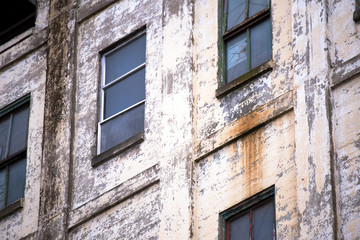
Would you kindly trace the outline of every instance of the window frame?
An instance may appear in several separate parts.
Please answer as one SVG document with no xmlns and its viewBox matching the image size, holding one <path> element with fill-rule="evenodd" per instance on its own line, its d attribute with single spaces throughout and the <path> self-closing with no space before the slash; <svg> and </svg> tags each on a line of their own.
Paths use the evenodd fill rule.
<svg viewBox="0 0 360 240">
<path fill-rule="evenodd" d="M 353 14 L 353 20 L 356 22 L 360 22 L 360 0 L 355 0 L 355 10 Z"/>
<path fill-rule="evenodd" d="M 219 88 L 216 92 L 216 97 L 220 98 L 227 93 L 247 81 L 267 72 L 272 70 L 274 65 L 272 58 L 272 51 L 273 53 L 272 44 L 273 40 L 272 27 L 271 0 L 268 0 L 269 4 L 268 8 L 265 9 L 248 18 L 248 11 L 249 9 L 248 4 L 249 0 L 245 0 L 246 8 L 246 13 L 244 17 L 244 21 L 227 30 L 228 2 L 230 0 L 219 0 L 219 23 L 218 32 L 219 42 L 218 46 L 219 58 L 218 72 L 219 84 Z M 251 55 L 249 47 L 250 45 L 247 40 L 247 72 L 236 78 L 230 81 L 226 81 L 226 75 L 227 71 L 226 66 L 226 41 L 244 32 L 246 32 L 247 37 L 245 38 L 249 40 L 249 29 L 255 26 L 259 23 L 269 17 L 270 25 L 270 32 L 271 58 L 267 61 L 263 63 L 258 66 L 251 68 L 250 63 L 250 55 Z"/>
<path fill-rule="evenodd" d="M 218 240 L 229 240 L 229 221 L 230 221 L 245 214 L 249 211 L 251 211 L 255 209 L 263 204 L 267 203 L 269 201 L 273 201 L 273 239 L 276 240 L 276 218 L 275 197 L 275 185 L 268 188 L 235 205 L 229 208 L 224 211 L 219 213 L 219 231 Z M 251 230 L 251 224 L 250 226 L 250 232 Z"/>
<path fill-rule="evenodd" d="M 123 74 L 107 84 L 106 83 L 106 56 L 107 56 L 130 43 L 144 36 L 144 34 L 146 39 L 146 28 L 141 28 L 123 39 L 113 44 L 109 47 L 100 52 L 99 56 L 100 58 L 100 95 L 100 99 L 98 119 L 97 128 L 97 139 L 96 156 L 92 161 L 92 165 L 95 166 L 107 159 L 116 154 L 124 151 L 134 144 L 141 142 L 144 138 L 144 131 L 139 133 L 135 134 L 130 138 L 120 142 L 109 148 L 101 152 L 101 140 L 102 132 L 101 125 L 143 104 L 144 104 L 144 112 L 146 105 L 146 96 L 145 94 L 144 99 L 106 118 L 105 118 L 104 114 L 105 108 L 105 90 L 114 85 L 122 80 L 143 69 L 147 70 L 146 69 L 146 44 L 145 47 L 145 62 Z M 145 114 L 144 116 L 144 130 L 145 128 Z M 145 81 L 146 79 L 146 70 L 145 72 Z M 144 84 L 145 89 L 146 91 L 146 84 Z"/>
<path fill-rule="evenodd" d="M 25 147 L 22 149 L 11 155 L 6 157 L 0 161 L 0 169 L 6 169 L 5 186 L 4 201 L 4 205 L 2 208 L 0 205 L 0 219 L 10 214 L 23 206 L 23 200 L 25 196 L 26 179 L 27 159 L 28 137 L 29 128 L 30 110 L 30 94 L 19 99 L 5 107 L 0 110 L 0 119 L 9 115 L 11 120 L 13 115 L 24 108 L 28 108 L 29 114 L 28 112 L 28 117 L 26 121 Z M 23 159 L 21 158 L 25 158 L 24 189 L 23 197 L 19 198 L 14 201 L 7 204 L 7 198 L 9 190 L 8 188 L 9 174 L 8 175 L 10 165 L 18 160 Z M 12 126 L 10 124 L 9 128 L 10 130 Z M 8 142 L 10 138 L 8 135 Z"/>
</svg>

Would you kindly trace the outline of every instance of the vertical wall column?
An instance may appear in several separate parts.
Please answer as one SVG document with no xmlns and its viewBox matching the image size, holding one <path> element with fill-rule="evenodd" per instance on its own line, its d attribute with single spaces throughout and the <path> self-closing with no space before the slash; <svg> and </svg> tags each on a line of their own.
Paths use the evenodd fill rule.
<svg viewBox="0 0 360 240">
<path fill-rule="evenodd" d="M 194 17 L 192 0 L 181 0 L 177 1 L 167 0 L 163 0 L 163 30 L 162 71 L 162 114 L 161 118 L 162 126 L 159 136 L 161 136 L 162 150 L 162 156 L 158 156 L 161 168 L 161 201 L 162 207 L 160 219 L 161 219 L 159 239 L 192 239 L 192 196 L 191 192 L 192 150 L 192 142 L 193 126 L 192 119 L 193 103 L 192 92 L 193 70 L 193 19 Z"/>
<path fill-rule="evenodd" d="M 337 239 L 336 226 L 335 202 L 332 168 L 333 163 L 331 125 L 331 115 L 329 79 L 330 62 L 328 51 L 328 1 L 308 1 L 298 0 L 293 2 L 293 19 L 294 69 L 295 113 L 295 136 L 296 148 L 295 152 L 297 172 L 297 203 L 299 215 L 299 239 Z"/>
<path fill-rule="evenodd" d="M 72 123 L 73 109 L 74 87 L 75 29 L 75 0 L 50 0 L 49 28 L 48 55 L 45 106 L 44 133 L 44 147 L 42 171 L 41 200 L 40 198 L 40 228 L 39 239 L 67 239 L 67 224 L 68 212 L 70 208 L 70 183 L 72 164 L 71 154 L 72 134 Z"/>
</svg>

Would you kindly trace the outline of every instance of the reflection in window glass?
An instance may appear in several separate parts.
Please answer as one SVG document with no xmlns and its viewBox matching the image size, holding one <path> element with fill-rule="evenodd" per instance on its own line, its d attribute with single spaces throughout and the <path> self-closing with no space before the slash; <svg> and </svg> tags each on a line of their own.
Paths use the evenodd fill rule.
<svg viewBox="0 0 360 240">
<path fill-rule="evenodd" d="M 232 240 L 236 240 L 249 239 L 250 233 L 250 222 L 249 213 L 246 214 L 235 219 L 230 222 L 230 239 Z"/>
<path fill-rule="evenodd" d="M 250 55 L 251 63 L 251 69 L 252 69 L 262 64 L 271 59 L 271 37 L 270 24 L 270 20 L 268 17 L 267 19 L 256 25 L 252 28 L 250 30 L 250 36 L 251 42 L 250 44 L 251 48 L 250 52 L 251 56 Z"/>
<path fill-rule="evenodd" d="M 143 131 L 144 131 L 144 103 L 110 120 L 106 122 L 102 125 L 101 152 L 105 151 L 111 147 L 128 139 L 134 135 Z"/>
<path fill-rule="evenodd" d="M 105 96 L 105 102 L 104 117 L 107 118 L 135 104 L 145 99 L 145 70 L 144 68 L 139 71 L 128 77 L 122 80 L 108 88 L 104 92 Z"/>
<path fill-rule="evenodd" d="M 240 23 L 245 20 L 245 9 L 246 11 L 245 4 L 245 0 L 229 0 L 227 8 L 228 8 L 227 25 L 227 30 L 231 29 L 232 28 Z"/>
<path fill-rule="evenodd" d="M 250 0 L 249 5 L 249 17 L 250 17 L 263 10 L 267 8 L 268 6 L 268 0 Z"/>
<path fill-rule="evenodd" d="M 221 23 L 226 25 L 221 27 L 223 32 L 224 54 L 219 55 L 225 60 L 219 62 L 226 63 L 222 67 L 225 73 L 225 78 L 224 82 L 227 83 L 237 79 L 249 71 L 270 60 L 272 56 L 272 46 L 270 14 L 270 0 L 223 0 L 225 5 L 223 17 L 225 17 Z"/>
<path fill-rule="evenodd" d="M 273 215 L 274 210 L 273 207 L 273 201 L 268 201 L 268 202 L 262 205 L 261 205 L 253 210 L 253 218 L 252 222 L 253 228 L 253 239 L 256 240 L 273 239 Z"/>
<path fill-rule="evenodd" d="M 145 44 L 146 38 L 144 34 L 143 36 L 137 39 L 114 51 L 108 55 L 106 55 L 106 78 L 105 83 L 107 84 L 128 72 L 137 67 L 145 62 Z"/>
<path fill-rule="evenodd" d="M 14 202 L 19 199 L 24 197 L 25 179 L 26 159 L 27 158 L 23 158 L 19 160 L 18 160 L 13 163 L 9 165 L 8 180 L 8 188 L 12 191 L 8 191 L 7 200 L 7 205 L 8 205 Z"/>
<path fill-rule="evenodd" d="M 10 141 L 9 152 L 9 156 L 15 153 L 25 149 L 26 145 L 26 141 L 27 131 L 28 120 L 29 108 L 24 108 L 19 111 L 13 114 L 11 132 Z"/>
<path fill-rule="evenodd" d="M 235 79 L 243 74 L 247 72 L 247 43 L 246 32 L 243 33 L 235 37 L 226 43 L 226 63 L 227 75 L 226 80 L 231 81 Z"/>
</svg>

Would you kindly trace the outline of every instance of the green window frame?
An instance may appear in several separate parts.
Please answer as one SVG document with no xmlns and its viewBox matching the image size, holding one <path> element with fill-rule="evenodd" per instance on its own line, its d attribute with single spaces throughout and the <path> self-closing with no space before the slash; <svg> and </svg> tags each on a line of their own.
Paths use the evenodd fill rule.
<svg viewBox="0 0 360 240">
<path fill-rule="evenodd" d="M 250 71 L 268 62 L 272 59 L 272 38 L 271 15 L 271 5 L 270 0 L 220 0 L 219 19 L 219 70 L 220 86 L 224 85 L 228 83 L 236 81 Z"/>
<path fill-rule="evenodd" d="M 20 199 L 24 198 L 25 185 L 26 167 L 27 142 L 30 98 L 30 94 L 0 110 L 0 210 L 10 205 Z"/>
<path fill-rule="evenodd" d="M 275 209 L 274 186 L 272 186 L 222 212 L 219 215 L 219 240 L 226 240 L 249 239 L 253 240 L 264 239 L 276 239 L 275 216 Z"/>
</svg>

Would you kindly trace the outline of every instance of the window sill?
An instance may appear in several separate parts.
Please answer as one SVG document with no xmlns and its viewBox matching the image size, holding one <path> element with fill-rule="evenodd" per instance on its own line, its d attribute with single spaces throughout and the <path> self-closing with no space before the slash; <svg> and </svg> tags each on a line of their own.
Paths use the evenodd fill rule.
<svg viewBox="0 0 360 240">
<path fill-rule="evenodd" d="M 244 74 L 238 78 L 220 87 L 216 90 L 216 97 L 219 98 L 223 97 L 223 96 L 232 91 L 236 89 L 241 85 L 248 81 L 257 77 L 267 72 L 272 70 L 274 66 L 274 64 L 273 60 L 270 60 L 255 68 Z"/>
<path fill-rule="evenodd" d="M 18 43 L 24 40 L 32 35 L 34 28 L 35 27 L 31 27 L 8 41 L 1 45 L 0 46 L 0 53 L 4 52 L 5 51 Z"/>
<path fill-rule="evenodd" d="M 360 20 L 360 10 L 356 10 L 353 14 L 353 19 L 355 22 L 359 22 Z"/>
<path fill-rule="evenodd" d="M 93 158 L 91 162 L 93 168 L 99 165 L 109 159 L 125 151 L 131 147 L 143 141 L 144 139 L 144 132 L 141 132 L 113 147 L 99 154 Z"/>
<path fill-rule="evenodd" d="M 23 208 L 24 203 L 24 199 L 22 198 L 19 199 L 11 204 L 0 210 L 0 220 L 4 218 L 18 210 L 22 208 Z"/>
</svg>

